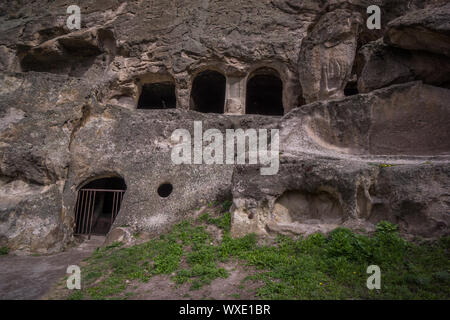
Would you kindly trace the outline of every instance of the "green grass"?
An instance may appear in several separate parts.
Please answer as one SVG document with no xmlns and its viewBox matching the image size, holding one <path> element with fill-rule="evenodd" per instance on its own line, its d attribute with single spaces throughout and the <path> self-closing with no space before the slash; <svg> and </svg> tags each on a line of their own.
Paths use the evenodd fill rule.
<svg viewBox="0 0 450 320">
<path fill-rule="evenodd" d="M 230 224 L 231 216 L 229 212 L 225 212 L 222 216 L 217 218 L 211 217 L 209 213 L 205 213 L 201 215 L 198 219 L 200 222 L 204 222 L 208 224 L 214 225 L 221 229 L 225 231 L 230 231 Z"/>
<path fill-rule="evenodd" d="M 252 234 L 236 239 L 230 237 L 230 214 L 223 211 L 230 204 L 226 204 L 219 215 L 203 214 L 195 221 L 184 221 L 174 226 L 170 233 L 145 243 L 126 248 L 117 243 L 95 251 L 82 269 L 82 290 L 73 293 L 68 299 L 126 299 L 131 293 L 124 294 L 131 281 L 146 282 L 156 275 L 168 275 L 176 285 L 189 284 L 191 290 L 198 290 L 216 278 L 228 278 L 228 273 L 220 264 L 229 261 L 236 261 L 255 270 L 241 285 L 244 289 L 246 281 L 258 281 L 262 284 L 256 295 L 262 299 L 450 299 L 449 237 L 433 242 L 411 243 L 399 237 L 395 226 L 385 222 L 379 223 L 373 236 L 358 235 L 345 228 L 337 228 L 326 237 L 319 233 L 295 240 L 288 237 L 278 236 L 274 245 L 258 245 L 257 237 Z M 381 269 L 381 290 L 369 290 L 366 286 L 367 275 L 366 270 L 369 265 L 378 265 Z M 208 224 L 217 226 L 224 233 L 221 242 L 213 245 L 212 236 L 205 230 Z"/>
<path fill-rule="evenodd" d="M 7 255 L 9 252 L 9 248 L 7 247 L 0 247 L 0 255 Z"/>
</svg>

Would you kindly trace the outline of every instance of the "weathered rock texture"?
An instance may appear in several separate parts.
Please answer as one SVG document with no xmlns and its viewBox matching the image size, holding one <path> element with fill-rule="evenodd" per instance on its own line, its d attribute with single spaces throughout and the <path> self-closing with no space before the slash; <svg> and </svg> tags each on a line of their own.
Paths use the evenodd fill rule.
<svg viewBox="0 0 450 320">
<path fill-rule="evenodd" d="M 238 168 L 233 177 L 234 220 L 232 232 L 236 235 L 245 234 L 249 231 L 264 234 L 272 232 L 281 232 L 291 234 L 308 234 L 318 230 L 329 231 L 339 225 L 374 230 L 374 223 L 384 220 L 399 224 L 403 231 L 424 236 L 446 234 L 448 230 L 449 216 L 448 192 L 450 168 L 448 160 L 450 146 L 447 138 L 450 134 L 448 123 L 450 116 L 449 104 L 450 90 L 423 85 L 417 82 L 392 87 L 339 100 L 313 103 L 293 110 L 280 121 L 281 165 L 279 175 L 272 177 L 259 176 L 257 169 Z"/>
<path fill-rule="evenodd" d="M 446 5 L 435 8 L 428 8 L 421 10 L 414 11 L 394 20 L 389 23 L 387 32 L 385 37 L 387 42 L 393 45 L 410 50 L 422 50 L 445 55 L 450 57 L 450 5 L 448 2 Z"/>
<path fill-rule="evenodd" d="M 358 63 L 362 69 L 358 78 L 358 89 L 360 93 L 366 93 L 381 88 L 400 83 L 404 83 L 410 81 L 419 80 L 432 85 L 450 88 L 450 60 L 447 56 L 421 51 L 411 51 L 389 46 L 380 41 L 376 41 L 362 47 L 358 54 Z"/>
<path fill-rule="evenodd" d="M 434 236 L 448 233 L 449 147 L 449 5 L 443 0 L 418 1 L 362 0 L 261 0 L 101 1 L 91 0 L 80 2 L 82 18 L 81 30 L 70 31 L 66 26 L 67 8 L 74 1 L 7 1 L 0 3 L 0 245 L 16 250 L 46 252 L 62 250 L 73 238 L 74 208 L 78 189 L 93 179 L 105 177 L 122 177 L 128 187 L 120 212 L 113 226 L 112 238 L 142 230 L 157 235 L 205 203 L 233 195 L 233 234 L 281 232 L 295 234 L 330 230 L 339 225 L 370 229 L 382 219 L 399 223 L 403 231 L 424 236 Z M 281 165 L 278 175 L 262 177 L 256 166 L 208 165 L 174 165 L 169 156 L 175 142 L 170 139 L 173 130 L 180 128 L 193 132 L 193 121 L 203 121 L 203 129 L 277 128 L 281 130 Z M 283 118 L 246 114 L 246 82 L 262 70 L 268 70 L 282 81 Z M 196 75 L 207 70 L 218 71 L 226 77 L 225 114 L 204 114 L 190 110 L 191 88 Z M 137 110 L 137 104 L 144 85 L 163 82 L 175 85 L 176 110 Z M 368 30 L 365 24 L 367 6 L 378 4 L 382 10 L 382 30 Z M 167 198 L 160 198 L 155 190 L 166 181 L 173 185 L 173 193 Z M 356 89 L 356 81 L 361 94 L 344 98 L 350 83 Z"/>
<path fill-rule="evenodd" d="M 360 14 L 349 10 L 339 9 L 326 13 L 316 24 L 309 35 L 303 40 L 298 62 L 300 80 L 303 85 L 303 94 L 307 103 L 327 99 L 338 98 L 344 96 L 344 90 L 351 75 L 356 52 L 357 44 L 358 32 L 361 25 L 362 18 Z"/>
</svg>

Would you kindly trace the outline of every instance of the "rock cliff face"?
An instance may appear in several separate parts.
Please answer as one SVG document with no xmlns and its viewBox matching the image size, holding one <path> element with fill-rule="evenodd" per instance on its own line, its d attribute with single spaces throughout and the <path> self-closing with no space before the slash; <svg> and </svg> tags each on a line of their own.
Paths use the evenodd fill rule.
<svg viewBox="0 0 450 320">
<path fill-rule="evenodd" d="M 403 232 L 429 237 L 447 234 L 449 221 L 450 160 L 450 5 L 444 0 L 417 1 L 413 0 L 271 0 L 81 1 L 81 30 L 69 30 L 66 24 L 68 7 L 73 1 L 7 1 L 0 3 L 0 245 L 15 250 L 38 252 L 58 252 L 72 241 L 76 223 L 77 191 L 97 179 L 115 177 L 124 179 L 126 192 L 111 230 L 140 231 L 157 235 L 210 201 L 232 198 L 232 234 L 238 236 L 251 232 L 301 234 L 330 230 L 340 225 L 369 230 L 381 219 L 398 223 Z M 258 165 L 175 165 L 170 158 L 176 142 L 170 138 L 175 129 L 185 129 L 194 134 L 194 121 L 201 121 L 204 129 L 280 129 L 280 170 L 275 176 L 261 176 Z M 382 30 L 369 30 L 366 25 L 367 6 L 381 6 Z M 162 184 L 171 185 L 173 191 L 166 198 L 157 193 Z M 199 112 L 210 105 L 220 108 L 220 113 Z M 154 95 L 160 104 L 157 110 L 147 110 L 154 101 Z M 272 110 L 275 105 L 282 109 L 283 116 Z"/>
</svg>

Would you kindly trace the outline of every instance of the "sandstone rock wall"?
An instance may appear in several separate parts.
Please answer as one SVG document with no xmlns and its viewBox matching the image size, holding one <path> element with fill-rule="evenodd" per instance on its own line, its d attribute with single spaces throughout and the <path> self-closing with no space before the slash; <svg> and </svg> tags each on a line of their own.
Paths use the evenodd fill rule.
<svg viewBox="0 0 450 320">
<path fill-rule="evenodd" d="M 260 177 L 257 168 L 248 169 L 244 167 L 237 168 L 233 177 L 234 220 L 232 232 L 236 237 L 251 232 L 266 234 L 279 232 L 287 234 L 310 234 L 317 231 L 327 232 L 341 225 L 356 229 L 374 230 L 375 223 L 385 220 L 398 224 L 404 232 L 426 237 L 448 234 L 449 215 L 448 191 L 449 183 L 449 166 L 448 159 L 450 146 L 446 137 L 450 136 L 448 123 L 450 115 L 449 103 L 450 90 L 413 82 L 341 99 L 314 103 L 296 109 L 280 120 L 280 171 L 276 176 Z"/>
<path fill-rule="evenodd" d="M 75 192 L 86 183 L 98 177 L 122 177 L 128 186 L 122 208 L 113 228 L 121 227 L 158 234 L 205 203 L 233 195 L 233 234 L 278 232 L 307 233 L 317 230 L 326 231 L 338 224 L 371 226 L 382 218 L 399 223 L 406 232 L 425 235 L 438 235 L 448 232 L 448 133 L 448 25 L 450 9 L 446 1 L 390 0 L 271 0 L 203 0 L 149 1 L 89 0 L 81 2 L 82 30 L 71 31 L 66 27 L 67 9 L 74 1 L 6 1 L 0 2 L 0 244 L 15 250 L 46 252 L 62 250 L 73 238 Z M 279 128 L 282 133 L 282 165 L 278 175 L 263 179 L 252 166 L 176 166 L 170 161 L 171 133 L 177 128 L 192 130 L 193 121 L 203 121 L 204 129 L 255 128 Z M 246 115 L 246 83 L 260 68 L 269 69 L 281 79 L 285 118 Z M 196 76 L 206 70 L 218 71 L 226 77 L 225 114 L 203 114 L 190 110 L 192 85 Z M 177 108 L 169 110 L 136 110 L 143 85 L 158 82 L 174 83 Z M 365 26 L 366 8 L 373 3 L 382 8 L 382 30 L 368 30 Z M 167 199 L 160 198 L 155 190 L 163 182 L 174 184 L 173 194 Z M 349 84 L 367 94 L 344 98 Z M 392 167 L 379 167 L 383 163 L 398 164 Z M 394 86 L 418 80 L 428 85 L 416 83 Z"/>
</svg>

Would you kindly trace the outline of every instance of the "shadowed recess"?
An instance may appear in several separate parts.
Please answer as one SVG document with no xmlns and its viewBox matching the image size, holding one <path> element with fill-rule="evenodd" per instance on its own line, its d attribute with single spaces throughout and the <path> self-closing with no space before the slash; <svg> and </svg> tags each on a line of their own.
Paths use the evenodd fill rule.
<svg viewBox="0 0 450 320">
<path fill-rule="evenodd" d="M 359 92 L 357 86 L 357 82 L 355 81 L 351 81 L 353 82 L 348 82 L 344 90 L 344 95 L 346 96 L 350 96 L 359 94 Z"/>
<path fill-rule="evenodd" d="M 142 91 L 139 99 L 137 109 L 167 109 L 176 108 L 176 104 L 175 85 L 170 82 L 162 82 L 160 83 L 156 83 L 144 84 L 142 87 Z"/>
<path fill-rule="evenodd" d="M 104 235 L 108 233 L 112 225 L 120 210 L 124 195 L 127 188 L 124 180 L 120 178 L 115 177 L 111 178 L 103 178 L 92 181 L 85 185 L 78 191 L 77 200 L 75 207 L 75 234 L 86 234 L 90 236 L 91 234 L 100 235 Z"/>
<path fill-rule="evenodd" d="M 226 77 L 215 71 L 204 71 L 196 76 L 193 83 L 191 94 L 191 109 L 197 111 L 207 113 L 224 113 L 225 92 L 226 86 Z"/>
<path fill-rule="evenodd" d="M 251 77 L 250 77 L 247 83 L 246 100 L 246 113 L 249 114 L 272 115 L 279 116 L 284 114 L 282 98 L 283 85 L 281 80 L 275 70 L 269 69 L 256 70 L 258 71 Z"/>
</svg>

